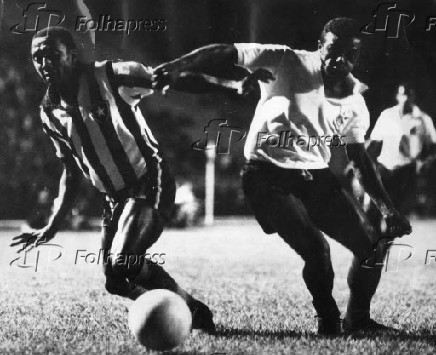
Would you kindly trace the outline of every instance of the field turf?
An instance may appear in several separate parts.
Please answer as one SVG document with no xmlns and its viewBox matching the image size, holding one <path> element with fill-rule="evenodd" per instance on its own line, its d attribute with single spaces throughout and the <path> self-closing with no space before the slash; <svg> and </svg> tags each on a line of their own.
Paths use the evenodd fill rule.
<svg viewBox="0 0 436 355">
<path fill-rule="evenodd" d="M 277 235 L 266 236 L 252 220 L 221 221 L 214 227 L 183 230 L 166 230 L 150 252 L 164 253 L 165 267 L 177 281 L 195 296 L 209 305 L 213 311 L 218 328 L 218 335 L 192 334 L 184 344 L 171 353 L 277 354 L 436 354 L 436 221 L 412 221 L 414 234 L 397 241 L 408 245 L 392 247 L 388 265 L 373 303 L 372 314 L 375 319 L 397 329 L 389 333 L 365 334 L 328 338 L 316 335 L 316 320 L 310 297 L 301 277 L 302 261 Z M 14 232 L 0 232 L 0 260 L 1 274 L 0 295 L 2 302 L 0 309 L 0 354 L 140 354 L 148 352 L 137 343 L 129 331 L 127 324 L 128 308 L 131 301 L 110 295 L 104 290 L 104 280 L 101 268 L 92 257 L 75 259 L 78 252 L 80 256 L 99 252 L 99 232 L 62 232 L 52 241 L 62 247 L 44 247 L 40 249 L 38 264 L 35 271 L 36 252 L 29 253 L 25 262 L 22 258 L 10 264 L 16 256 L 8 245 Z M 335 242 L 331 242 L 333 263 L 336 276 L 334 294 L 343 313 L 348 296 L 346 277 L 352 254 Z M 410 250 L 414 253 L 404 262 Z"/>
</svg>

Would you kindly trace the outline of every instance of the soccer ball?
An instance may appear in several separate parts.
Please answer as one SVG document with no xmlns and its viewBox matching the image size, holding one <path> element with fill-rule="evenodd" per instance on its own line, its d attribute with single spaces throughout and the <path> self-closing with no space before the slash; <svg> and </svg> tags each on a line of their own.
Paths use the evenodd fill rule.
<svg viewBox="0 0 436 355">
<path fill-rule="evenodd" d="M 187 338 L 190 333 L 192 324 L 192 315 L 185 301 L 178 295 L 168 290 L 160 289 L 155 289 L 147 292 L 134 301 L 129 310 L 129 316 L 128 323 L 130 329 L 138 341 L 147 348 L 155 350 L 169 350 L 180 344 Z"/>
</svg>

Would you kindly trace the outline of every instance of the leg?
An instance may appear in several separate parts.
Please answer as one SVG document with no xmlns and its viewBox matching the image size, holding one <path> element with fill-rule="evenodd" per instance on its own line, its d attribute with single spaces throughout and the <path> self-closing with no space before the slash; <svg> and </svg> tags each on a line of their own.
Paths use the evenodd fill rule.
<svg viewBox="0 0 436 355">
<path fill-rule="evenodd" d="M 112 242 L 111 251 L 113 256 L 111 260 L 111 273 L 115 276 L 117 280 L 124 279 L 129 280 L 131 285 L 138 285 L 145 289 L 167 289 L 178 294 L 185 300 L 193 315 L 193 322 L 192 327 L 195 329 L 202 329 L 210 333 L 215 332 L 215 326 L 212 319 L 212 314 L 206 305 L 195 299 L 179 286 L 175 281 L 160 265 L 150 264 L 143 258 L 141 263 L 136 260 L 141 260 L 140 256 L 145 254 L 148 248 L 156 242 L 163 230 L 164 225 L 164 221 L 158 210 L 152 208 L 145 200 L 129 198 L 125 203 L 119 218 L 115 235 Z M 136 290 L 132 291 L 137 294 Z"/>
<path fill-rule="evenodd" d="M 110 252 L 111 246 L 117 230 L 117 225 L 122 209 L 118 204 L 113 211 L 110 211 L 110 207 L 108 203 L 106 203 L 104 211 L 102 234 L 102 240 L 101 249 L 104 253 L 103 262 L 103 270 L 106 278 L 105 285 L 106 290 L 111 294 L 127 297 L 135 300 L 140 294 L 137 295 L 134 291 L 135 288 L 133 284 L 129 282 L 126 278 L 115 273 L 112 268 L 112 264 L 108 259 L 108 255 Z"/>
<path fill-rule="evenodd" d="M 305 283 L 313 298 L 313 305 L 319 317 L 324 318 L 329 317 L 334 318 L 338 318 L 340 313 L 332 295 L 334 275 L 330 257 L 330 249 L 328 243 L 322 234 L 315 226 L 312 222 L 302 202 L 292 194 L 288 196 L 274 196 L 275 200 L 275 208 L 271 210 L 269 218 L 270 222 L 276 229 L 278 233 L 285 241 L 290 246 L 301 256 L 304 261 L 303 276 Z"/>
<path fill-rule="evenodd" d="M 334 275 L 331 263 L 329 245 L 320 231 L 316 228 L 308 214 L 305 206 L 302 201 L 291 193 L 285 192 L 275 181 L 289 181 L 279 174 L 285 174 L 281 172 L 276 175 L 248 166 L 244 172 L 243 177 L 244 192 L 254 210 L 256 217 L 266 234 L 276 232 L 304 259 L 303 278 L 313 298 L 313 304 L 319 317 L 339 320 L 339 310 L 332 296 L 333 281 Z"/>
<path fill-rule="evenodd" d="M 397 210 L 404 214 L 410 213 L 410 206 L 413 204 L 416 180 L 416 167 L 415 162 L 393 170 L 389 170 L 380 164 L 377 165 L 377 169 L 381 177 L 384 186 L 393 204 Z M 385 232 L 382 228 L 383 217 L 373 202 L 371 202 L 367 215 L 372 224 L 381 235 Z"/>
<path fill-rule="evenodd" d="M 192 301 L 192 297 L 179 287 L 175 281 L 165 272 L 161 266 L 153 264 L 149 264 L 142 256 L 146 253 L 150 246 L 156 242 L 162 232 L 164 223 L 157 210 L 152 209 L 145 200 L 135 199 L 128 199 L 123 208 L 118 221 L 116 231 L 111 246 L 111 252 L 112 256 L 110 262 L 111 273 L 119 279 L 124 278 L 147 289 L 163 288 L 168 289 L 180 295 L 186 300 L 188 304 Z"/>
<path fill-rule="evenodd" d="M 323 192 L 326 202 L 321 204 L 319 200 L 307 203 L 311 206 L 310 211 L 314 221 L 319 228 L 353 252 L 354 258 L 347 279 L 350 290 L 350 298 L 347 309 L 347 320 L 355 323 L 362 319 L 369 319 L 370 309 L 370 302 L 376 291 L 381 275 L 383 259 L 387 250 L 387 239 L 379 239 L 357 201 L 347 192 L 333 182 L 328 183 L 329 176 L 324 176 L 325 185 L 331 188 Z M 335 213 L 324 213 L 328 209 Z"/>
</svg>

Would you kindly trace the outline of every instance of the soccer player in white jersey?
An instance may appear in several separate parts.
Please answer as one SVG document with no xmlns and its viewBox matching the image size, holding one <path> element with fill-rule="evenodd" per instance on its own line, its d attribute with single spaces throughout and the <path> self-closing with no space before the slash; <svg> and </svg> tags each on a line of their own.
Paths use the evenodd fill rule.
<svg viewBox="0 0 436 355">
<path fill-rule="evenodd" d="M 354 259 L 347 279 L 351 293 L 344 325 L 347 331 L 387 329 L 370 318 L 370 301 L 376 290 L 381 274 L 381 268 L 375 265 L 376 250 L 382 246 L 357 202 L 340 185 L 328 168 L 330 156 L 329 147 L 346 145 L 348 156 L 362 171 L 364 186 L 387 219 L 390 232 L 398 236 L 410 233 L 412 229 L 407 219 L 394 208 L 364 147 L 364 136 L 369 124 L 369 115 L 362 95 L 355 95 L 349 98 L 351 105 L 345 107 L 333 102 L 335 97 L 343 98 L 352 94 L 355 85 L 351 73 L 358 59 L 361 45 L 359 26 L 350 18 L 336 18 L 326 24 L 320 37 L 318 51 L 295 50 L 283 45 L 246 43 L 230 44 L 216 44 L 203 47 L 159 67 L 155 68 L 156 82 L 170 73 L 207 70 L 217 66 L 227 67 L 232 64 L 238 64 L 252 71 L 263 68 L 271 72 L 275 80 L 261 83 L 261 96 L 250 128 L 245 147 L 246 165 L 243 176 L 243 186 L 245 194 L 252 206 L 257 220 L 264 231 L 269 234 L 277 232 L 304 260 L 303 277 L 313 298 L 313 304 L 318 316 L 318 333 L 323 334 L 338 334 L 341 330 L 340 312 L 332 295 L 334 274 L 331 264 L 329 246 L 322 232 L 337 240 L 353 252 Z M 327 109 L 337 112 L 325 116 L 326 95 L 332 98 Z"/>
<path fill-rule="evenodd" d="M 436 151 L 436 131 L 432 119 L 416 105 L 415 90 L 408 85 L 402 84 L 397 87 L 396 98 L 397 104 L 382 111 L 371 133 L 368 152 L 377 162 L 377 167 L 383 183 L 395 206 L 403 213 L 407 213 L 414 196 L 414 190 L 417 174 L 423 168 L 422 164 L 428 164 L 434 159 Z M 375 227 L 381 230 L 382 216 L 372 204 L 369 209 L 368 214 Z"/>
<path fill-rule="evenodd" d="M 77 60 L 77 49 L 70 33 L 65 29 L 54 27 L 37 32 L 32 40 L 31 55 L 36 70 L 48 87 L 40 109 L 43 128 L 53 141 L 57 155 L 63 162 L 64 168 L 59 187 L 59 195 L 54 204 L 54 209 L 47 227 L 16 236 L 11 246 L 22 245 L 22 250 L 32 248 L 53 238 L 73 204 L 80 170 L 106 197 L 107 204 L 103 222 L 102 248 L 105 252 L 104 258 L 105 286 L 109 293 L 135 299 L 148 289 L 163 288 L 176 292 L 185 299 L 193 315 L 193 327 L 214 333 L 215 327 L 209 308 L 186 292 L 158 265 L 148 262 L 144 256 L 148 248 L 158 239 L 169 216 L 174 200 L 175 188 L 174 179 L 163 157 L 159 147 L 137 105 L 144 96 L 152 93 L 152 69 L 135 62 L 123 62 L 113 63 L 109 61 L 85 64 Z M 201 81 L 201 77 L 196 77 L 195 82 Z"/>
</svg>

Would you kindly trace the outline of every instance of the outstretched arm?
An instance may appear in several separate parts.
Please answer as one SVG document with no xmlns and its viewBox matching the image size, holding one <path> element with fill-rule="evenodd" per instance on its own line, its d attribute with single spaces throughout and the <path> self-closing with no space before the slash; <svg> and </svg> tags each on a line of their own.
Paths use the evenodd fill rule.
<svg viewBox="0 0 436 355">
<path fill-rule="evenodd" d="M 153 88 L 165 91 L 170 88 L 176 90 L 194 93 L 204 93 L 213 90 L 219 89 L 245 96 L 252 96 L 259 95 L 260 88 L 258 82 L 259 81 L 267 83 L 268 82 L 275 79 L 272 74 L 267 69 L 260 68 L 251 73 L 245 69 L 244 77 L 236 79 L 225 79 L 198 72 L 172 72 L 153 76 Z"/>
<path fill-rule="evenodd" d="M 347 145 L 347 153 L 349 157 L 355 164 L 361 173 L 363 186 L 380 211 L 387 219 L 388 227 L 388 231 L 396 236 L 400 236 L 411 233 L 411 227 L 409 221 L 400 213 L 394 207 L 384 187 L 372 161 L 365 148 L 363 143 L 354 143 Z"/>
<path fill-rule="evenodd" d="M 38 245 L 46 242 L 53 238 L 71 209 L 75 199 L 77 186 L 79 181 L 80 173 L 71 156 L 64 161 L 64 168 L 59 185 L 59 193 L 57 198 L 54 203 L 53 212 L 46 227 L 40 229 L 25 233 L 13 238 L 14 242 L 9 246 L 13 247 L 22 244 L 22 248 L 18 252 Z"/>
<path fill-rule="evenodd" d="M 211 44 L 195 50 L 179 58 L 161 65 L 155 68 L 155 73 L 171 72 L 176 71 L 180 72 L 187 71 L 208 71 L 218 66 L 222 66 L 227 67 L 236 64 L 238 53 L 236 47 L 231 44 Z"/>
</svg>

